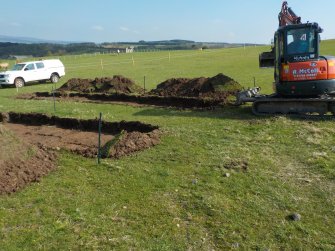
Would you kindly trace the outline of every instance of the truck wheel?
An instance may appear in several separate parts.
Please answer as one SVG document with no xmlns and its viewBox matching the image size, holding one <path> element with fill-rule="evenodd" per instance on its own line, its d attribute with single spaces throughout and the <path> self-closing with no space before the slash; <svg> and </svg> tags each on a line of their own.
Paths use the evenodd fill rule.
<svg viewBox="0 0 335 251">
<path fill-rule="evenodd" d="M 50 78 L 50 81 L 53 83 L 57 83 L 59 80 L 59 76 L 56 74 L 52 74 Z"/>
<path fill-rule="evenodd" d="M 25 83 L 23 79 L 21 78 L 16 78 L 14 82 L 15 87 L 19 88 L 23 87 Z"/>
</svg>

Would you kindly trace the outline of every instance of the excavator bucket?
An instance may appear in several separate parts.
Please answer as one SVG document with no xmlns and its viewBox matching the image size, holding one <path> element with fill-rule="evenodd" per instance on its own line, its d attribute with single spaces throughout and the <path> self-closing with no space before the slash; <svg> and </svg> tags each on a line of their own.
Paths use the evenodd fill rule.
<svg viewBox="0 0 335 251">
<path fill-rule="evenodd" d="M 274 67 L 275 63 L 275 53 L 273 48 L 272 51 L 268 52 L 264 52 L 259 55 L 259 67 L 264 68 Z"/>
</svg>

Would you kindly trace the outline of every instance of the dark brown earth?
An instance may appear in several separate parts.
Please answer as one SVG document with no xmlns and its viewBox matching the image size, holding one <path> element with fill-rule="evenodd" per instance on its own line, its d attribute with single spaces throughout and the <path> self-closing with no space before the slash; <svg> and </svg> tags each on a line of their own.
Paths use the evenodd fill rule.
<svg viewBox="0 0 335 251">
<path fill-rule="evenodd" d="M 39 144 L 33 145 L 18 137 L 11 131 L 0 124 L 2 132 L 6 131 L 7 136 L 2 134 L 0 138 L 0 151 L 2 151 L 0 162 L 0 194 L 8 194 L 16 191 L 22 188 L 27 184 L 33 182 L 38 182 L 42 177 L 46 175 L 52 170 L 56 168 L 55 162 L 57 155 L 54 151 L 46 149 L 46 148 Z"/>
<path fill-rule="evenodd" d="M 244 160 L 232 160 L 230 161 L 223 166 L 227 169 L 228 169 L 236 171 L 241 171 L 245 172 L 248 171 L 249 167 L 249 165 L 248 161 Z"/>
<path fill-rule="evenodd" d="M 182 108 L 192 108 L 209 109 L 213 109 L 229 102 L 225 99 L 214 99 L 191 97 L 162 96 L 152 95 L 144 95 L 122 94 L 113 94 L 81 93 L 66 93 L 56 92 L 52 93 L 46 92 L 38 92 L 34 93 L 26 93 L 15 96 L 19 99 L 27 99 L 44 100 L 46 99 L 58 101 L 71 101 L 80 102 L 99 103 L 120 104 L 133 106 L 137 107 L 142 106 L 175 107 Z"/>
<path fill-rule="evenodd" d="M 68 118 L 50 117 L 46 115 L 33 113 L 29 114 L 11 113 L 0 113 L 0 194 L 15 192 L 29 183 L 38 181 L 55 168 L 55 161 L 59 150 L 66 150 L 87 157 L 97 157 L 98 149 L 98 145 L 97 120 L 81 120 Z M 119 122 L 102 122 L 101 144 L 102 148 L 102 157 L 117 158 L 152 147 L 160 142 L 160 134 L 156 126 L 141 123 L 137 121 L 130 122 L 123 121 Z"/>
<path fill-rule="evenodd" d="M 209 78 L 202 77 L 190 79 L 188 78 L 175 78 L 169 79 L 159 84 L 156 89 L 153 90 L 149 93 L 153 95 L 164 96 L 177 96 L 207 98 L 220 99 L 224 100 L 229 96 L 235 94 L 242 89 L 242 86 L 237 82 L 231 78 L 221 73 L 213 77 Z"/>
<path fill-rule="evenodd" d="M 41 146 L 46 149 L 59 150 L 64 149 L 81 155 L 85 157 L 97 157 L 98 149 L 98 132 L 93 132 L 81 131 L 61 128 L 54 126 L 31 126 L 9 123 L 5 126 L 17 135 L 16 136 L 31 144 Z M 121 138 L 110 150 L 108 156 L 114 158 L 118 158 L 128 154 L 148 148 L 149 148 L 159 143 L 159 135 L 157 130 L 149 133 L 143 133 L 134 131 L 132 132 L 125 132 Z M 101 133 L 101 146 L 104 146 L 107 142 L 112 140 L 116 135 Z"/>
<path fill-rule="evenodd" d="M 64 92 L 68 92 L 70 91 L 84 93 L 128 93 L 126 94 L 135 93 L 142 93 L 143 89 L 136 85 L 134 81 L 130 79 L 120 75 L 116 75 L 111 78 L 109 77 L 91 79 L 87 79 L 73 78 L 67 81 L 64 85 L 60 87 L 57 91 Z"/>
</svg>

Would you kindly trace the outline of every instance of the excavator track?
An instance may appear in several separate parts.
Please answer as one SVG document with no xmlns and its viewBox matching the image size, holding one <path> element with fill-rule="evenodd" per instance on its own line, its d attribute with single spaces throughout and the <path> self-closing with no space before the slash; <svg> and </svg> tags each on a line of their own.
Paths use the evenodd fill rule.
<svg viewBox="0 0 335 251">
<path fill-rule="evenodd" d="M 255 99 L 253 103 L 252 110 L 255 115 L 274 115 L 278 114 L 287 115 L 293 115 L 305 117 L 316 117 L 335 116 L 335 97 L 315 98 L 280 98 L 268 97 L 260 97 Z"/>
</svg>

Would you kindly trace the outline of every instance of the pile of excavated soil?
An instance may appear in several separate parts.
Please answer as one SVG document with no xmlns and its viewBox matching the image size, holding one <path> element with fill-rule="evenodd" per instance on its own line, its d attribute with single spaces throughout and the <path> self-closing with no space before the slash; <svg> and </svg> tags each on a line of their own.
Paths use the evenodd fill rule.
<svg viewBox="0 0 335 251">
<path fill-rule="evenodd" d="M 191 78 L 175 78 L 169 79 L 159 84 L 156 89 L 153 90 L 149 93 L 153 95 L 164 96 L 177 96 L 196 97 L 203 98 L 224 99 L 231 95 L 235 94 L 242 89 L 242 86 L 237 82 L 231 78 L 223 74 L 219 74 L 213 77 L 209 78 L 204 77 L 189 79 Z"/>
<path fill-rule="evenodd" d="M 8 194 L 16 191 L 24 187 L 29 183 L 38 181 L 56 167 L 55 162 L 56 156 L 55 152 L 47 149 L 40 144 L 34 145 L 21 138 L 16 136 L 12 131 L 0 124 L 0 194 Z"/>
<path fill-rule="evenodd" d="M 130 79 L 120 75 L 116 75 L 112 78 L 108 77 L 91 79 L 87 79 L 73 78 L 69 80 L 62 86 L 57 91 L 64 92 L 70 92 L 91 93 L 124 93 L 128 94 L 135 93 L 139 93 L 144 92 L 142 88 L 136 85 L 134 81 Z"/>
</svg>

